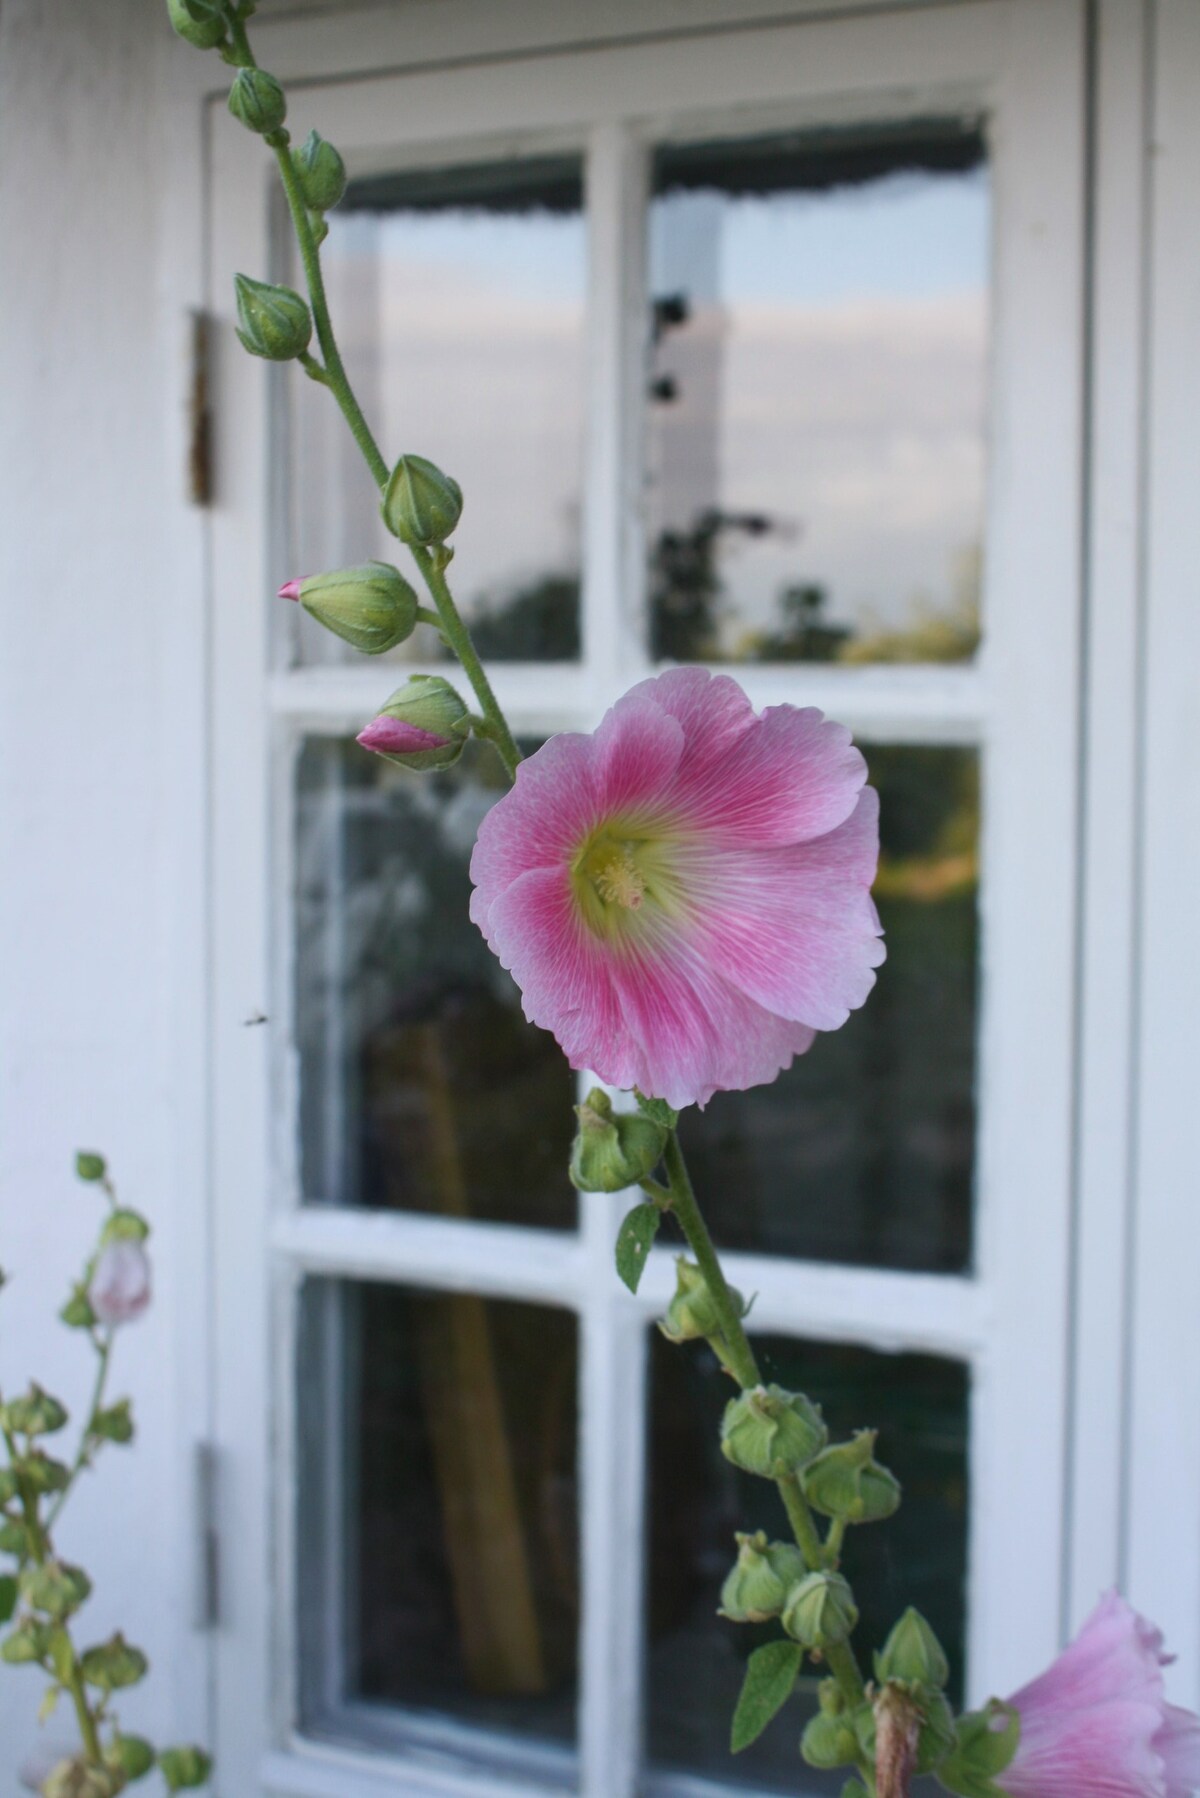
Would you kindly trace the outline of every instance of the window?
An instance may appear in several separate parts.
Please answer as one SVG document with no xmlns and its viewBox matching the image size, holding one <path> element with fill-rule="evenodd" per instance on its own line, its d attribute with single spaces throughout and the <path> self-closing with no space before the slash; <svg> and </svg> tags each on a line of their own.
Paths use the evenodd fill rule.
<svg viewBox="0 0 1200 1798">
<path fill-rule="evenodd" d="M 324 250 L 345 354 L 388 452 L 428 452 L 462 480 L 468 497 L 452 572 L 508 712 L 527 741 L 593 724 L 624 688 L 666 659 L 732 664 L 756 704 L 815 703 L 854 727 L 884 800 L 880 899 L 890 958 L 868 1007 L 768 1089 L 718 1097 L 684 1126 L 699 1187 L 774 1374 L 822 1399 L 834 1424 L 878 1423 L 889 1462 L 919 1469 L 898 1523 L 852 1550 L 871 1628 L 896 1607 L 895 1568 L 939 1624 L 969 1695 L 1015 1683 L 1010 1627 L 1020 1572 L 1021 1642 L 1055 1644 L 1060 1596 L 1071 1062 L 1077 466 L 1078 123 L 1061 97 L 1080 51 L 1072 32 L 1030 34 L 1022 4 L 986 4 L 759 28 L 314 85 L 304 107 L 348 156 L 353 183 Z M 656 1251 L 636 1300 L 611 1273 L 620 1201 L 576 1198 L 565 1175 L 574 1081 L 466 920 L 467 862 L 479 819 L 501 790 L 484 754 L 423 780 L 360 755 L 351 736 L 407 668 L 440 666 L 428 637 L 367 664 L 281 606 L 260 614 L 246 596 L 298 571 L 395 553 L 326 393 L 236 369 L 221 438 L 235 469 L 275 471 L 215 528 L 219 992 L 269 994 L 270 1031 L 230 1031 L 217 1067 L 219 1305 L 230 1305 L 220 1405 L 262 1503 L 235 1553 L 273 1579 L 218 1652 L 219 1722 L 228 1765 L 280 1792 L 493 1792 L 497 1782 L 603 1798 L 797 1789 L 794 1726 L 732 1763 L 723 1751 L 728 1709 L 752 1637 L 711 1617 L 733 1530 L 768 1518 L 714 1451 L 719 1377 L 705 1356 L 666 1352 L 651 1328 L 673 1283 L 670 1250 Z M 217 134 L 214 266 L 264 264 L 272 212 L 244 177 L 245 144 Z M 1036 1500 L 1045 1531 L 1016 1543 L 1010 1520 Z"/>
</svg>

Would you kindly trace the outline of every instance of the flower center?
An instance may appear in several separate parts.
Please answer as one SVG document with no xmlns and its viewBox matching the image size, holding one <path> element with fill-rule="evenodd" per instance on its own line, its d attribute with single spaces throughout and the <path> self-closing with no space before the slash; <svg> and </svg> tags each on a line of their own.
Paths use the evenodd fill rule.
<svg viewBox="0 0 1200 1798">
<path fill-rule="evenodd" d="M 637 910 L 642 904 L 646 888 L 645 878 L 638 867 L 629 843 L 601 843 L 585 860 L 584 872 L 605 904 L 616 905 L 628 910 Z"/>
</svg>

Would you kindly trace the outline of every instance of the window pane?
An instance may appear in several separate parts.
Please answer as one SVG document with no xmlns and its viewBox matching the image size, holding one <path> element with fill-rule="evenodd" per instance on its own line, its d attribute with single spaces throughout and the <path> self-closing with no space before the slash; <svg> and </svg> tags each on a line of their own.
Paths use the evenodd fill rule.
<svg viewBox="0 0 1200 1798">
<path fill-rule="evenodd" d="M 675 660 L 956 661 L 972 656 L 977 642 L 985 444 L 989 189 L 981 136 L 935 122 L 925 127 L 781 136 L 660 148 L 655 159 L 650 225 L 654 350 L 648 405 L 651 635 L 654 654 Z"/>
<path fill-rule="evenodd" d="M 469 919 L 469 861 L 479 823 L 506 785 L 494 754 L 472 743 L 453 770 L 415 775 L 340 739 L 310 738 L 299 760 L 296 841 L 296 1038 L 300 1073 L 299 1118 L 302 1190 L 308 1200 L 569 1228 L 576 1222 L 576 1201 L 566 1173 L 573 1131 L 574 1079 L 552 1038 L 525 1021 L 516 989 Z"/>
<path fill-rule="evenodd" d="M 574 1743 L 579 1592 L 576 1469 L 577 1403 L 576 1323 L 571 1313 L 526 1304 L 378 1285 L 312 1281 L 304 1291 L 300 1367 L 301 1474 L 298 1566 L 303 1712 L 306 1728 L 384 1739 L 389 1728 L 429 1742 L 446 1738 L 447 1720 L 500 1732 L 500 1745 L 488 1736 L 491 1758 L 503 1754 L 503 1737 L 562 1744 Z M 398 1720 L 397 1706 L 417 1715 Z"/>
<path fill-rule="evenodd" d="M 452 573 L 455 596 L 472 624 L 481 654 L 496 659 L 570 659 L 579 655 L 579 592 L 586 247 L 580 159 L 570 157 L 419 170 L 357 182 L 334 213 L 322 253 L 333 314 L 348 372 L 386 456 L 415 452 L 430 458 L 461 483 L 466 496 Z M 380 523 L 377 495 L 330 394 L 294 371 L 293 571 L 303 574 L 377 558 L 406 565 L 406 554 Z M 302 614 L 292 618 L 303 661 L 351 659 L 354 653 Z M 429 662 L 441 653 L 439 636 L 424 625 L 391 658 Z"/>
<path fill-rule="evenodd" d="M 785 1515 L 771 1483 L 735 1470 L 718 1450 L 718 1420 L 732 1389 L 709 1349 L 683 1352 L 655 1335 L 652 1356 L 651 1482 L 649 1502 L 649 1652 L 645 1678 L 649 1758 L 656 1768 L 702 1773 L 721 1781 L 792 1792 L 811 1789 L 839 1793 L 847 1773 L 817 1775 L 799 1760 L 798 1738 L 815 1705 L 816 1672 L 754 1746 L 734 1759 L 729 1754 L 729 1727 L 748 1657 L 762 1642 L 779 1637 L 778 1625 L 738 1626 L 716 1616 L 720 1586 L 735 1557 L 734 1531 L 762 1528 L 777 1540 L 786 1537 Z M 866 1349 L 769 1336 L 754 1339 L 764 1376 L 819 1401 L 835 1440 L 866 1424 L 880 1428 L 879 1456 L 904 1485 L 904 1502 L 891 1521 L 849 1530 L 843 1563 L 860 1605 L 860 1659 L 880 1643 L 906 1604 L 915 1603 L 935 1628 L 952 1662 L 952 1699 L 961 1692 L 966 1566 L 968 1378 L 964 1365 L 926 1356 L 880 1354 Z"/>
<path fill-rule="evenodd" d="M 687 1110 L 680 1133 L 706 1214 L 721 1246 L 900 1269 L 957 1272 L 969 1267 L 972 1253 L 978 946 L 979 754 L 971 749 L 866 745 L 871 781 L 880 792 L 882 855 L 875 893 L 889 954 L 868 1001 L 840 1030 L 823 1035 L 773 1084 L 742 1093 L 718 1093 L 704 1111 Z"/>
</svg>

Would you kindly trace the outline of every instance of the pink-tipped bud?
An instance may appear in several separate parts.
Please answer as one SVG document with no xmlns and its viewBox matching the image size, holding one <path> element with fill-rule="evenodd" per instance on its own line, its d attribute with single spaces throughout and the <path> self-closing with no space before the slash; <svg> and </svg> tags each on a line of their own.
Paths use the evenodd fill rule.
<svg viewBox="0 0 1200 1798">
<path fill-rule="evenodd" d="M 462 753 L 469 730 L 467 708 L 455 689 L 440 676 L 413 676 L 388 699 L 381 711 L 356 738 L 361 746 L 416 771 L 450 767 Z"/>
<path fill-rule="evenodd" d="M 302 579 L 294 579 L 281 586 L 278 590 L 278 597 L 298 602 L 300 598 L 301 590 L 303 583 Z"/>
<path fill-rule="evenodd" d="M 90 1303 L 98 1321 L 107 1327 L 116 1327 L 134 1321 L 149 1305 L 151 1294 L 150 1261 L 140 1241 L 119 1239 L 108 1242 L 98 1256 L 88 1289 Z"/>
</svg>

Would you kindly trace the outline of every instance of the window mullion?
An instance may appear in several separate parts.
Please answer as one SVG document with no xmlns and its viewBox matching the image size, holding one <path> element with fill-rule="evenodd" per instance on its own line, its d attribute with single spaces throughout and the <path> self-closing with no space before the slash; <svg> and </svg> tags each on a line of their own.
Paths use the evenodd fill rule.
<svg viewBox="0 0 1200 1798">
<path fill-rule="evenodd" d="M 643 629 L 639 612 L 642 586 L 640 508 L 641 466 L 641 395 L 644 382 L 645 309 L 644 242 L 646 159 L 643 147 L 624 124 L 606 122 L 590 135 L 587 168 L 589 238 L 588 419 L 583 618 L 584 654 L 594 706 L 601 707 L 644 668 Z"/>
</svg>

